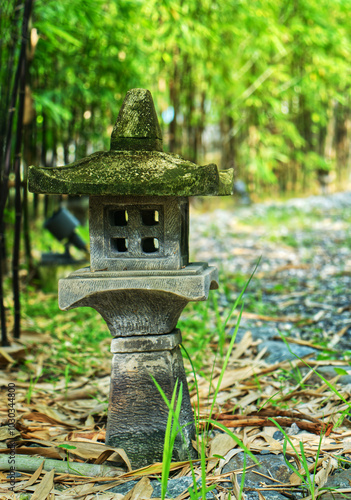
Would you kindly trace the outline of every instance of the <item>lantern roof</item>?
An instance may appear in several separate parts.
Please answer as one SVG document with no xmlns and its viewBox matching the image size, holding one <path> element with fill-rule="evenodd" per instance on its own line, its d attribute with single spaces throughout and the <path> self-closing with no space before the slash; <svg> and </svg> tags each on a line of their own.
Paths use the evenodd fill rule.
<svg viewBox="0 0 351 500">
<path fill-rule="evenodd" d="M 151 93 L 143 89 L 132 89 L 127 93 L 111 135 L 111 150 L 106 152 L 96 152 L 84 158 L 65 166 L 55 167 L 40 167 L 30 166 L 29 171 L 29 191 L 48 194 L 97 195 L 193 196 L 200 195 L 227 195 L 232 194 L 234 175 L 233 169 L 220 171 L 215 164 L 200 166 L 176 154 L 164 152 L 162 146 L 162 136 Z"/>
</svg>

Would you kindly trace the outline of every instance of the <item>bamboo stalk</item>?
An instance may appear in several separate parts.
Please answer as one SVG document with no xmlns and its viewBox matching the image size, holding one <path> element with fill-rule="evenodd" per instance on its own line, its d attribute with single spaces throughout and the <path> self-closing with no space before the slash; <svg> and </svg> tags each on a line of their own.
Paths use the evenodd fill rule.
<svg viewBox="0 0 351 500">
<path fill-rule="evenodd" d="M 20 173 L 21 159 L 22 134 L 23 122 L 24 92 L 25 74 L 25 61 L 23 60 L 22 65 L 21 82 L 20 89 L 16 139 L 14 167 L 15 179 L 15 217 L 14 240 L 12 266 L 12 279 L 14 310 L 14 338 L 20 338 L 20 324 L 21 312 L 20 295 L 19 272 L 20 239 L 21 235 L 22 209 L 21 182 L 21 171 Z"/>
<path fill-rule="evenodd" d="M 20 78 L 21 62 L 25 54 L 25 45 L 22 44 L 19 59 L 15 75 L 10 102 L 7 102 L 8 107 L 7 126 L 6 136 L 4 146 L 4 157 L 3 154 L 3 150 L 1 150 L 1 157 L 2 161 L 1 170 L 0 195 L 0 262 L 2 257 L 5 252 L 5 235 L 4 212 L 6 206 L 9 190 L 8 185 L 11 161 L 11 153 L 12 137 L 13 123 L 19 83 Z M 0 276 L 0 310 L 1 332 L 2 346 L 8 346 L 9 344 L 7 335 L 6 316 L 6 312 L 4 304 L 3 283 L 3 273 L 1 269 Z M 17 13 L 20 0 L 17 1 L 15 10 Z M 15 15 L 14 20 L 17 20 L 17 15 Z M 12 61 L 8 64 L 12 65 Z"/>
<path fill-rule="evenodd" d="M 40 465 L 44 462 L 43 469 L 46 471 L 50 471 L 54 469 L 56 473 L 69 474 L 73 475 L 75 474 L 90 477 L 113 477 L 121 473 L 113 467 L 105 465 L 74 462 L 70 461 L 70 462 L 52 459 L 45 459 L 41 457 L 26 456 L 17 454 L 15 460 L 15 467 L 17 471 L 29 473 L 36 471 Z M 0 470 L 9 470 L 13 465 L 9 464 L 11 455 L 6 455 L 0 454 Z"/>
<path fill-rule="evenodd" d="M 4 302 L 3 279 L 3 272 L 2 259 L 5 249 L 3 235 L 4 235 L 3 224 L 0 220 L 0 314 L 1 336 L 1 345 L 4 347 L 9 346 L 9 342 L 7 336 L 6 316 L 6 312 Z"/>
<path fill-rule="evenodd" d="M 19 63 L 20 69 L 20 81 L 19 98 L 17 122 L 14 168 L 15 178 L 15 224 L 12 269 L 12 279 L 14 306 L 14 338 L 20 338 L 20 326 L 21 314 L 19 276 L 19 265 L 20 243 L 21 232 L 22 210 L 21 181 L 21 157 L 23 130 L 23 121 L 25 93 L 26 71 L 26 49 L 28 34 L 28 27 L 32 4 L 32 0 L 25 0 L 22 28 L 21 54 Z"/>
<path fill-rule="evenodd" d="M 18 39 L 17 28 L 20 10 L 19 8 L 21 0 L 15 0 L 12 10 L 11 23 L 11 32 L 9 38 L 10 42 L 9 43 L 7 64 L 3 74 L 4 75 L 10 76 L 9 84 L 4 87 L 5 92 L 0 92 L 0 104 L 1 108 L 0 119 L 0 145 L 1 159 L 3 156 L 5 147 L 5 143 L 7 120 L 7 111 L 9 107 L 11 92 L 11 84 L 16 47 L 16 42 Z M 0 8 L 0 19 L 3 19 L 2 15 L 6 7 L 2 6 Z M 0 51 L 0 64 L 5 66 L 5 63 L 2 59 L 2 54 Z M 4 37 L 0 37 L 0 47 L 2 48 Z M 2 90 L 2 86 L 0 86 L 0 91 Z M 2 173 L 0 171 L 0 179 Z"/>
</svg>

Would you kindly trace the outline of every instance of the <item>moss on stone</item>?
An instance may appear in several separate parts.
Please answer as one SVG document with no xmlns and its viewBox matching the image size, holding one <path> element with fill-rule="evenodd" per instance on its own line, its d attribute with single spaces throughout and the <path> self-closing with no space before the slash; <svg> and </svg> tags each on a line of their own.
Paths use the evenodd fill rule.
<svg viewBox="0 0 351 500">
<path fill-rule="evenodd" d="M 48 194 L 95 195 L 187 196 L 205 195 L 232 195 L 233 181 L 233 170 L 219 172 L 217 166 L 213 164 L 199 166 L 176 155 L 164 153 L 162 149 L 162 136 L 151 94 L 147 89 L 132 89 L 127 94 L 120 111 L 111 136 L 111 150 L 107 152 L 98 152 L 64 167 L 48 168 L 29 167 L 29 191 Z"/>
<path fill-rule="evenodd" d="M 111 136 L 111 150 L 147 150 L 162 151 L 162 135 L 152 97 L 150 91 L 143 89 L 130 89 L 127 93 L 121 108 Z"/>
<path fill-rule="evenodd" d="M 155 151 L 112 151 L 108 152 L 97 152 L 68 166 L 52 168 L 45 168 L 29 167 L 29 191 L 50 194 L 127 195 L 191 196 L 199 195 L 219 195 L 232 194 L 232 174 L 226 175 L 222 172 L 219 174 L 217 166 L 213 164 L 199 166 L 176 155 Z"/>
<path fill-rule="evenodd" d="M 219 182 L 218 195 L 221 196 L 229 195 L 233 193 L 234 177 L 234 169 L 229 169 L 225 170 L 219 171 Z"/>
</svg>

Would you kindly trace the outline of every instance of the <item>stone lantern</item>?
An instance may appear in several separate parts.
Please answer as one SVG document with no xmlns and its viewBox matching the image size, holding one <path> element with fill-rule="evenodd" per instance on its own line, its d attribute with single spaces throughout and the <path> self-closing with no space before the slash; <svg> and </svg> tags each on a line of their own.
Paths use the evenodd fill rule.
<svg viewBox="0 0 351 500">
<path fill-rule="evenodd" d="M 78 270 L 59 281 L 59 306 L 63 310 L 84 306 L 92 307 L 98 311 L 106 322 L 113 337 L 111 348 L 113 357 L 106 439 L 106 444 L 125 449 L 134 468 L 161 461 L 168 411 L 151 377 L 155 378 L 170 401 L 177 378 L 183 385 L 182 406 L 179 424 L 184 425 L 183 436 L 178 434 L 173 454 L 174 460 L 186 460 L 197 456 L 191 442 L 195 435 L 194 421 L 180 349 L 181 333 L 176 327 L 179 316 L 188 302 L 206 300 L 210 289 L 217 288 L 217 269 L 204 263 L 189 263 L 188 237 L 189 233 L 189 196 L 232 194 L 233 170 L 219 172 L 216 165 L 199 166 L 176 155 L 163 152 L 161 132 L 150 91 L 133 88 L 127 94 L 112 132 L 110 151 L 94 153 L 67 166 L 52 168 L 29 167 L 29 189 L 33 192 L 51 194 L 89 195 L 90 255 L 90 267 Z"/>
</svg>

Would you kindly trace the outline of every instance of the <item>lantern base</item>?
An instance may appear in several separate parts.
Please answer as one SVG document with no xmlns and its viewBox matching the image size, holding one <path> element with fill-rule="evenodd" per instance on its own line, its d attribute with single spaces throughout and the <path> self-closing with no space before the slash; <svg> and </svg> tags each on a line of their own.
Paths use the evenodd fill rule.
<svg viewBox="0 0 351 500">
<path fill-rule="evenodd" d="M 169 411 L 154 381 L 155 379 L 168 399 L 170 402 L 178 379 L 177 393 L 182 386 L 182 403 L 179 418 L 179 424 L 184 428 L 178 434 L 174 444 L 172 456 L 173 460 L 180 461 L 197 458 L 197 453 L 192 445 L 192 441 L 195 437 L 195 429 L 193 416 L 183 363 L 179 345 L 181 339 L 180 330 L 175 330 L 169 334 L 151 336 L 119 338 L 112 341 L 112 349 L 113 353 L 110 398 L 106 436 L 106 445 L 124 449 L 130 459 L 133 469 L 142 467 L 155 462 L 162 462 L 168 416 Z"/>
</svg>

